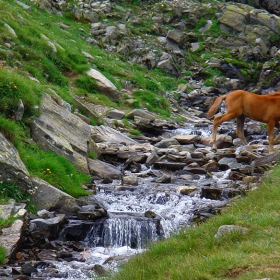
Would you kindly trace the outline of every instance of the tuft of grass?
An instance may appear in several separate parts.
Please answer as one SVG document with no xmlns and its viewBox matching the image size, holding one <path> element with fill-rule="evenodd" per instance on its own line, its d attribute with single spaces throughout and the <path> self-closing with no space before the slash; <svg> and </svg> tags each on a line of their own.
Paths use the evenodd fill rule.
<svg viewBox="0 0 280 280">
<path fill-rule="evenodd" d="M 23 140 L 25 136 L 25 132 L 22 126 L 21 125 L 22 123 L 20 122 L 16 122 L 12 120 L 6 118 L 2 115 L 0 113 L 0 131 L 4 136 L 4 137 L 10 141 L 10 142 L 15 143 L 18 141 L 22 141 Z"/>
<path fill-rule="evenodd" d="M 257 189 L 249 191 L 247 195 L 233 201 L 221 214 L 210 219 L 202 224 L 181 230 L 178 234 L 174 234 L 171 238 L 152 244 L 147 251 L 132 258 L 129 262 L 124 264 L 119 272 L 110 278 L 115 280 L 122 279 L 146 279 L 198 279 L 221 280 L 232 279 L 247 280 L 264 278 L 279 279 L 280 260 L 279 256 L 280 244 L 280 206 L 279 202 L 280 188 L 280 165 L 273 172 L 265 177 Z M 220 226 L 232 224 L 248 228 L 248 233 L 232 232 L 217 239 L 214 236 Z"/>
<path fill-rule="evenodd" d="M 0 264 L 3 264 L 4 261 L 6 256 L 6 252 L 5 248 L 0 245 Z"/>
<path fill-rule="evenodd" d="M 20 201 L 26 199 L 28 199 L 30 195 L 28 193 L 24 193 L 20 190 L 18 186 L 14 184 L 9 181 L 5 181 L 0 183 L 0 195 L 1 199 L 7 198 L 11 198 L 19 202 Z"/>
<path fill-rule="evenodd" d="M 170 106 L 168 102 L 164 97 L 157 94 L 149 90 L 135 90 L 133 93 L 134 98 L 137 100 L 136 104 L 138 104 L 142 107 L 147 108 L 149 111 L 158 113 L 158 114 L 169 117 L 170 115 L 170 110 L 171 112 Z"/>
<path fill-rule="evenodd" d="M 131 135 L 141 135 L 141 132 L 137 129 L 130 129 L 128 130 Z"/>
</svg>

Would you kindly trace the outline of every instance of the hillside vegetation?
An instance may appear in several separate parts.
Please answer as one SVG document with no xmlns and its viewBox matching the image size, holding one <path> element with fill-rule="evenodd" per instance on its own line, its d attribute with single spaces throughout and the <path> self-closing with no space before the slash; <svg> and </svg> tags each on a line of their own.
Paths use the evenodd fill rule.
<svg viewBox="0 0 280 280">
<path fill-rule="evenodd" d="M 199 44 L 199 48 L 195 51 L 186 50 L 183 63 L 178 75 L 171 75 L 157 68 L 148 68 L 128 60 L 126 56 L 105 50 L 102 41 L 92 45 L 87 39 L 90 33 L 90 23 L 73 20 L 72 8 L 76 1 L 67 1 L 68 8 L 60 15 L 51 14 L 37 8 L 36 3 L 25 0 L 19 1 L 31 7 L 26 9 L 15 1 L 0 0 L 0 132 L 15 145 L 31 176 L 39 177 L 75 197 L 89 194 L 81 187 L 91 180 L 90 176 L 78 172 L 75 167 L 63 158 L 49 151 L 41 150 L 30 137 L 30 124 L 40 113 L 38 109 L 43 92 L 51 94 L 55 93 L 71 105 L 73 111 L 78 108 L 73 97 L 77 95 L 85 98 L 94 104 L 98 104 L 127 111 L 136 108 L 145 108 L 157 114 L 158 118 L 180 120 L 173 110 L 169 99 L 176 100 L 179 96 L 179 87 L 184 86 L 186 94 L 194 89 L 193 85 L 188 85 L 186 81 L 192 77 L 196 78 L 196 68 L 203 69 L 198 77 L 202 85 L 217 87 L 227 80 L 227 76 L 221 70 L 209 67 L 207 63 L 211 57 L 222 58 L 228 63 L 237 67 L 243 75 L 245 84 L 256 83 L 263 64 L 253 60 L 245 62 L 232 54 L 230 48 L 204 48 L 202 42 L 209 37 L 208 41 L 221 36 L 221 32 L 215 12 L 221 12 L 212 8 L 207 11 L 201 9 L 201 14 L 190 28 L 193 37 Z M 232 204 L 224 214 L 211 220 L 199 227 L 181 232 L 178 236 L 154 245 L 147 253 L 137 257 L 124 266 L 123 270 L 113 279 L 247 279 L 270 277 L 279 280 L 279 206 L 278 169 L 273 175 L 269 176 L 259 189 L 253 192 L 247 197 Z M 137 15 L 145 10 L 141 21 L 130 25 L 131 35 L 143 37 L 147 40 L 155 41 L 156 34 L 151 31 L 150 11 L 155 3 L 144 5 L 138 1 L 120 2 L 120 4 Z M 97 91 L 96 84 L 85 73 L 91 68 L 98 70 L 105 76 L 121 91 L 129 84 L 131 90 L 123 92 L 119 100 L 114 102 Z M 21 193 L 17 186 L 3 181 L 0 185 L 0 202 L 4 203 L 9 198 L 28 201 L 28 195 Z M 219 226 L 225 224 L 242 225 L 250 230 L 244 235 L 238 231 L 218 239 L 213 238 Z M 22 120 L 16 121 L 14 117 L 20 99 L 24 102 L 25 112 Z M 158 7 L 166 17 L 173 16 L 173 11 L 169 9 L 169 2 L 163 2 Z M 198 31 L 211 19 L 213 23 L 212 27 L 204 34 Z M 104 15 L 99 19 L 106 22 L 115 20 Z M 0 220 L 0 227 L 10 224 L 12 220 L 4 221 Z M 197 1 L 203 3 L 212 2 L 218 5 L 224 1 Z M 91 125 L 97 125 L 99 121 L 91 117 Z M 140 133 L 132 130 L 127 120 L 127 128 L 132 133 Z M 167 23 L 163 26 L 167 30 L 173 28 Z M 0 263 L 4 254 L 0 246 Z M 270 67 L 279 67 L 277 63 L 271 63 Z M 132 98 L 135 102 L 129 103 L 125 101 Z M 116 14 L 120 13 L 120 8 L 116 7 Z M 29 211 L 36 211 L 29 205 Z M 280 36 L 275 36 L 276 43 Z M 161 48 L 154 51 L 161 53 Z M 93 57 L 89 59 L 85 53 Z"/>
<path fill-rule="evenodd" d="M 29 128 L 33 119 L 40 114 L 38 110 L 42 93 L 57 94 L 72 106 L 72 111 L 78 108 L 73 96 L 78 95 L 95 104 L 101 104 L 110 108 L 118 108 L 126 111 L 135 108 L 145 108 L 157 114 L 159 118 L 180 120 L 182 116 L 178 116 L 173 111 L 169 99 L 175 100 L 180 97 L 181 87 L 186 94 L 195 88 L 186 82 L 193 77 L 199 79 L 200 85 L 219 87 L 227 78 L 226 74 L 216 67 L 209 67 L 208 63 L 210 58 L 222 58 L 233 67 L 238 67 L 243 76 L 242 84 L 249 77 L 251 84 L 258 76 L 263 64 L 252 60 L 244 62 L 237 56 L 233 56 L 231 49 L 215 47 L 211 41 L 221 37 L 221 32 L 217 18 L 220 8 L 221 1 L 204 2 L 189 2 L 196 12 L 192 13 L 197 16 L 193 19 L 183 14 L 182 18 L 188 25 L 190 40 L 196 40 L 200 46 L 195 52 L 191 50 L 188 42 L 182 49 L 186 56 L 177 60 L 178 75 L 170 75 L 158 68 L 145 67 L 141 64 L 132 62 L 133 58 L 129 53 L 125 54 L 110 52 L 103 42 L 90 39 L 90 23 L 73 19 L 73 5 L 78 5 L 77 1 L 69 1 L 61 14 L 55 15 L 39 9 L 34 2 L 26 0 L 19 2 L 0 0 L 1 13 L 0 30 L 0 94 L 1 98 L 0 109 L 0 130 L 6 138 L 12 141 L 18 150 L 23 161 L 31 175 L 39 177 L 58 187 L 64 186 L 68 193 L 77 197 L 86 193 L 81 187 L 82 183 L 89 181 L 89 177 L 74 170 L 73 166 L 51 152 L 41 150 L 30 138 Z M 134 40 L 139 37 L 146 41 L 155 53 L 162 53 L 168 49 L 161 49 L 156 39 L 159 32 L 166 34 L 179 21 L 171 2 L 153 2 L 149 3 L 136 1 L 128 2 L 119 1 L 113 11 L 107 15 L 101 13 L 99 21 L 104 23 L 121 21 L 128 10 L 132 18 L 127 23 L 130 32 L 127 36 Z M 95 82 L 85 73 L 91 68 L 98 70 L 114 84 L 121 93 L 119 100 L 114 102 L 104 94 L 99 94 Z M 159 14 L 166 18 L 162 26 L 162 30 L 155 30 L 151 17 Z M 25 108 L 23 119 L 15 122 L 14 116 L 21 98 Z M 132 135 L 140 132 L 131 127 L 128 121 L 123 121 Z M 205 32 L 200 31 L 209 19 L 212 23 L 211 27 Z M 92 126 L 97 124 L 101 121 L 90 117 Z M 69 172 L 74 176 L 69 180 Z M 131 90 L 125 90 L 128 84 Z M 274 42 L 279 38 L 275 35 Z M 131 98 L 133 102 L 126 102 Z M 26 3 L 29 8 L 23 7 Z"/>
<path fill-rule="evenodd" d="M 101 104 L 112 107 L 126 109 L 121 98 L 117 104 L 104 95 L 98 93 L 93 82 L 85 73 L 93 66 L 110 79 L 120 90 L 123 86 L 123 79 L 131 81 L 137 88 L 146 90 L 146 99 L 151 103 L 150 108 L 155 111 L 160 111 L 166 116 L 171 116 L 168 102 L 156 93 L 177 88 L 178 81 L 174 78 L 159 71 L 150 71 L 136 64 L 128 63 L 117 55 L 109 54 L 98 47 L 90 45 L 85 40 L 89 31 L 89 24 L 74 21 L 71 11 L 65 12 L 63 17 L 50 14 L 42 10 L 38 10 L 30 1 L 21 1 L 32 6 L 32 10 L 25 10 L 19 5 L 14 2 L 0 0 L 1 13 L 0 34 L 0 57 L 1 61 L 0 76 L 1 113 L 0 130 L 7 138 L 13 142 L 20 153 L 21 158 L 31 174 L 42 178 L 57 187 L 64 186 L 71 195 L 78 196 L 87 193 L 80 188 L 83 182 L 90 181 L 89 177 L 79 173 L 65 160 L 55 155 L 51 152 L 41 150 L 38 146 L 29 139 L 29 125 L 38 114 L 38 107 L 40 103 L 40 98 L 43 92 L 51 94 L 55 92 L 71 105 L 74 111 L 76 106 L 72 94 L 88 97 L 94 104 Z M 19 98 L 23 101 L 25 108 L 25 114 L 21 121 L 14 121 L 14 114 L 17 109 Z M 88 61 L 83 51 L 92 55 L 94 59 L 93 63 Z M 140 93 L 135 102 L 138 107 L 143 100 Z M 53 51 L 49 41 L 55 42 L 57 52 Z M 159 97 L 163 101 L 159 103 L 154 100 Z M 68 174 L 74 174 L 69 182 Z M 92 119 L 92 124 L 96 125 L 96 120 Z M 2 190 L 7 190 L 3 185 Z"/>
</svg>

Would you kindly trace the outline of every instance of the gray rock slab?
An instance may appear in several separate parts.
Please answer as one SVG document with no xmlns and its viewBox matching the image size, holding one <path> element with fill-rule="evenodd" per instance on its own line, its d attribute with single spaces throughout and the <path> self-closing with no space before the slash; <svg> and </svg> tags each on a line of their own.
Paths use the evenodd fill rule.
<svg viewBox="0 0 280 280">
<path fill-rule="evenodd" d="M 90 126 L 92 136 L 93 135 L 98 135 L 105 141 L 111 143 L 118 143 L 133 144 L 137 143 L 136 141 L 128 137 L 114 129 L 107 126 L 102 125 L 100 126 Z"/>
<path fill-rule="evenodd" d="M 79 207 L 79 206 L 76 199 L 62 191 L 56 188 L 45 181 L 39 178 L 34 177 L 33 179 L 32 179 L 36 189 L 36 191 L 32 196 L 32 201 L 39 211 L 40 210 L 47 209 L 45 210 L 54 209 L 58 209 L 62 211 L 70 212 L 74 212 L 78 211 Z"/>
</svg>

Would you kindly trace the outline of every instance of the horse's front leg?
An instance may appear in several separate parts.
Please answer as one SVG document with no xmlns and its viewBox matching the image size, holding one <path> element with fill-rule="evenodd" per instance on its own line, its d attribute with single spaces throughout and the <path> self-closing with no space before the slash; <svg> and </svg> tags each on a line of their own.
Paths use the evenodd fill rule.
<svg viewBox="0 0 280 280">
<path fill-rule="evenodd" d="M 214 118 L 212 133 L 212 138 L 210 142 L 212 145 L 212 149 L 216 151 L 217 150 L 216 137 L 219 124 L 218 120 L 219 116 Z"/>
</svg>

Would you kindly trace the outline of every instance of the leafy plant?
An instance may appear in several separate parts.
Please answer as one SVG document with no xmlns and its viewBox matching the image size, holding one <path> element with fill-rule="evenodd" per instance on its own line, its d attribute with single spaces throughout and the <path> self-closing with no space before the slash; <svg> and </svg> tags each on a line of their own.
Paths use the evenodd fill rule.
<svg viewBox="0 0 280 280">
<path fill-rule="evenodd" d="M 9 181 L 5 181 L 1 183 L 0 184 L 0 197 L 3 198 L 11 198 L 16 200 L 17 201 L 24 200 L 22 199 L 27 199 L 29 196 L 29 194 L 25 193 L 22 192 L 17 185 L 14 184 Z"/>
</svg>

